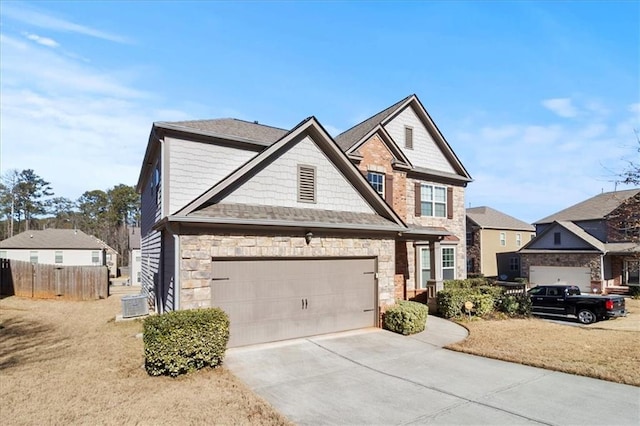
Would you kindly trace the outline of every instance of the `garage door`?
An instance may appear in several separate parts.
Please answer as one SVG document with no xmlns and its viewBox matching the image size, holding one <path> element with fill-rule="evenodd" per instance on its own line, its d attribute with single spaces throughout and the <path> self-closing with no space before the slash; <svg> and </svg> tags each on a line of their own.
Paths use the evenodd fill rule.
<svg viewBox="0 0 640 426">
<path fill-rule="evenodd" d="M 212 263 L 212 305 L 223 309 L 229 316 L 231 322 L 229 347 L 240 346 L 374 326 L 377 318 L 376 263 L 375 258 L 323 259 L 253 259 L 214 259 Z"/>
<path fill-rule="evenodd" d="M 540 266 L 530 266 L 530 281 L 532 285 L 555 284 L 561 284 L 574 285 L 578 286 L 583 293 L 591 293 L 591 273 L 589 268 L 583 267 L 562 267 Z"/>
</svg>

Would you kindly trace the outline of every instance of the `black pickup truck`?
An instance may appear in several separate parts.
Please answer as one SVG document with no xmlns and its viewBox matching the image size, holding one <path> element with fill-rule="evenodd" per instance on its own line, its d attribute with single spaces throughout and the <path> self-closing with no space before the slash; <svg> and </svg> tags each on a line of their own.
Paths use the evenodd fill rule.
<svg viewBox="0 0 640 426">
<path fill-rule="evenodd" d="M 576 317 L 581 324 L 589 324 L 598 320 L 626 316 L 625 303 L 625 299 L 621 296 L 607 295 L 603 296 L 586 294 L 581 294 L 580 289 L 576 286 L 564 285 L 539 285 L 529 290 L 528 293 L 532 303 L 532 314 L 549 315 L 572 316 Z"/>
</svg>

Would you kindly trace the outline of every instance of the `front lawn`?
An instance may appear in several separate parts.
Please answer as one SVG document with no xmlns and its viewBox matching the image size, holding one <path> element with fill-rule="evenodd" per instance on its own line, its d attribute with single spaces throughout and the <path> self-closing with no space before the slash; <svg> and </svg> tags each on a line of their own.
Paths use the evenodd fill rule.
<svg viewBox="0 0 640 426">
<path fill-rule="evenodd" d="M 586 327 L 581 327 L 552 323 L 536 318 L 527 319 L 483 320 L 479 319 L 459 322 L 471 332 L 466 340 L 446 347 L 452 350 L 564 372 L 633 385 L 640 386 L 640 301 L 627 298 L 626 305 L 629 312 L 629 317 L 595 323 Z"/>
<path fill-rule="evenodd" d="M 120 296 L 112 296 L 105 300 L 86 302 L 73 302 L 49 300 L 33 300 L 10 297 L 0 300 L 0 396 L 3 425 L 26 424 L 151 424 L 238 424 L 281 425 L 288 421 L 252 392 L 224 368 L 207 369 L 177 378 L 148 376 L 143 367 L 144 359 L 142 338 L 136 337 L 143 329 L 140 321 L 114 323 L 115 315 L 120 312 Z"/>
</svg>

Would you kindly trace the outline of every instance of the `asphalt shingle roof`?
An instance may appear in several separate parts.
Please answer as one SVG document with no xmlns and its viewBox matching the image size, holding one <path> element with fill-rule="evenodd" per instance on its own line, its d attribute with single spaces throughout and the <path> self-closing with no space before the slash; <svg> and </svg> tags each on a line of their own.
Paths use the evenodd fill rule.
<svg viewBox="0 0 640 426">
<path fill-rule="evenodd" d="M 518 219 L 486 206 L 466 208 L 466 215 L 481 228 L 518 230 L 529 231 L 534 232 L 536 227 Z"/>
<path fill-rule="evenodd" d="M 603 193 L 574 205 L 535 222 L 537 224 L 542 224 L 551 223 L 555 221 L 578 221 L 602 219 L 622 204 L 626 200 L 640 193 L 640 189 L 627 190 Z"/>
<path fill-rule="evenodd" d="M 253 141 L 270 144 L 278 140 L 288 132 L 287 130 L 252 122 L 231 118 L 224 118 L 222 119 L 199 120 L 187 121 L 169 122 L 165 123 L 175 126 L 184 127 L 186 130 L 193 129 L 222 136 L 226 136 L 237 137 Z M 162 125 L 162 123 L 157 124 Z"/>
<path fill-rule="evenodd" d="M 301 222 L 300 224 L 312 222 L 326 224 L 353 224 L 383 226 L 389 227 L 395 224 L 377 214 L 334 211 L 329 210 L 296 208 L 276 206 L 252 205 L 225 203 L 210 205 L 188 215 L 194 217 L 248 220 L 258 222 L 267 221 Z"/>
<path fill-rule="evenodd" d="M 44 230 L 36 230 L 26 231 L 7 239 L 0 241 L 0 248 L 7 249 L 101 249 L 106 248 L 105 244 L 96 238 L 86 234 L 80 230 L 64 229 L 48 229 Z"/>
<path fill-rule="evenodd" d="M 335 137 L 335 141 L 343 151 L 346 151 L 359 141 L 369 132 L 392 114 L 404 103 L 414 95 L 410 95 L 391 106 L 367 119 Z"/>
</svg>

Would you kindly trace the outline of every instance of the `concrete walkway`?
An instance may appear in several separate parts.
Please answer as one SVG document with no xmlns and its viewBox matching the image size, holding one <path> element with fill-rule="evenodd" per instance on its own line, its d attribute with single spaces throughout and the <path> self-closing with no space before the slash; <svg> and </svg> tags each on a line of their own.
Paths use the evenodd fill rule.
<svg viewBox="0 0 640 426">
<path fill-rule="evenodd" d="M 640 388 L 514 364 L 445 350 L 441 346 L 466 338 L 466 329 L 430 315 L 426 332 L 406 337 L 375 328 L 228 350 L 224 365 L 276 409 L 297 424 L 376 425 L 424 424 L 506 425 L 527 424 L 569 425 L 640 424 Z"/>
</svg>

